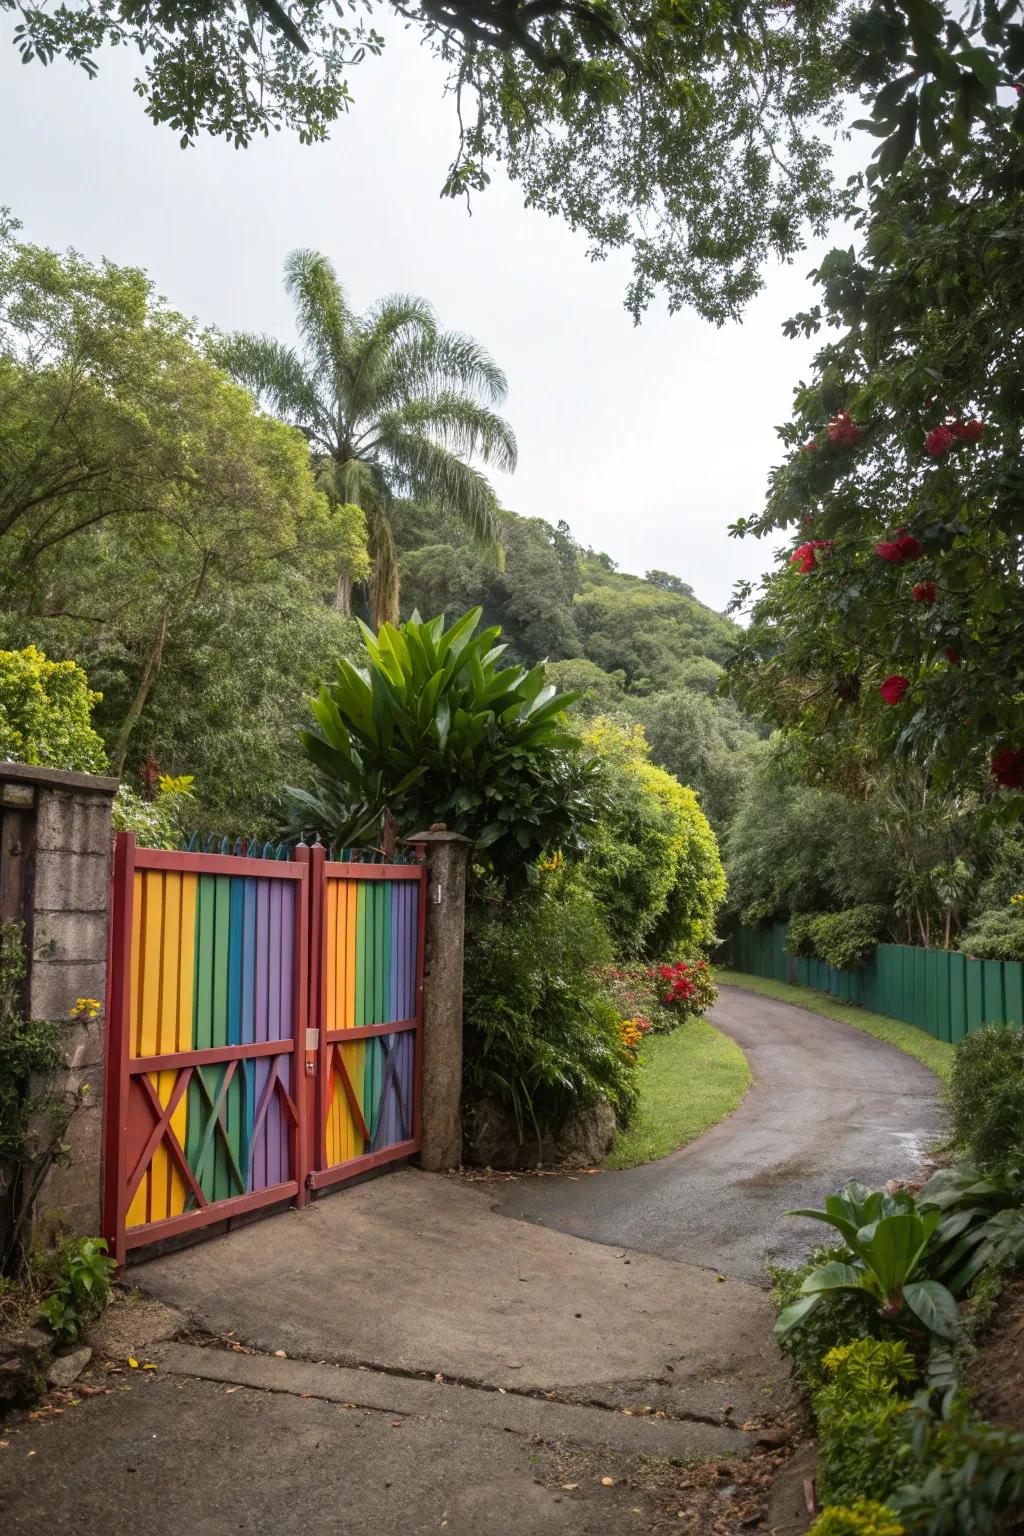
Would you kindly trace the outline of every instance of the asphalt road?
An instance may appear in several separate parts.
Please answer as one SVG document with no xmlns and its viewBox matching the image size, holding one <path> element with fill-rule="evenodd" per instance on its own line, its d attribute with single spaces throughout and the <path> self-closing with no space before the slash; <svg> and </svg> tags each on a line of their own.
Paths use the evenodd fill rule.
<svg viewBox="0 0 1024 1536">
<path fill-rule="evenodd" d="M 797 1262 L 828 1229 L 803 1219 L 782 1217 L 788 1208 L 820 1206 L 825 1196 L 854 1177 L 873 1187 L 918 1173 L 943 1126 L 938 1079 L 916 1060 L 842 1023 L 735 988 L 724 988 L 710 1017 L 714 1025 L 739 1043 L 749 1059 L 755 1082 L 738 1110 L 691 1145 L 659 1162 L 634 1169 L 563 1178 L 525 1179 L 513 1185 L 496 1208 L 503 1214 L 592 1240 L 713 1268 L 729 1276 L 764 1284 L 766 1260 Z"/>
</svg>

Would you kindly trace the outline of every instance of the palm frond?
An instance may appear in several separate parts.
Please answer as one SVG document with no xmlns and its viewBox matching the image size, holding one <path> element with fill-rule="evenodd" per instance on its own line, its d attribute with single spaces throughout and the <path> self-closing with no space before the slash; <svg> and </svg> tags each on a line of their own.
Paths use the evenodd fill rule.
<svg viewBox="0 0 1024 1536">
<path fill-rule="evenodd" d="M 241 384 L 250 390 L 260 403 L 279 416 L 307 430 L 314 429 L 320 433 L 330 423 L 323 409 L 314 384 L 302 361 L 293 349 L 267 336 L 239 332 L 224 338 L 214 346 L 214 354 L 217 362 Z"/>
<path fill-rule="evenodd" d="M 501 514 L 495 492 L 484 475 L 445 447 L 418 433 L 394 431 L 389 440 L 387 451 L 396 478 L 411 497 L 435 500 L 442 509 L 459 520 L 477 544 L 503 565 L 503 548 L 501 544 Z"/>
<path fill-rule="evenodd" d="M 362 318 L 359 325 L 359 341 L 353 361 L 348 405 L 354 419 L 361 420 L 374 411 L 389 391 L 396 345 L 411 344 L 428 345 L 437 332 L 436 314 L 429 302 L 414 295 L 392 295 L 378 302 Z"/>
<path fill-rule="evenodd" d="M 333 266 L 327 257 L 310 249 L 296 249 L 288 255 L 285 265 L 285 286 L 295 306 L 299 333 L 314 356 L 317 372 L 325 382 L 336 379 L 350 360 L 352 335 L 356 322 Z"/>
<path fill-rule="evenodd" d="M 381 398 L 380 405 L 393 404 L 414 394 L 452 390 L 470 393 L 500 405 L 507 396 L 507 378 L 484 348 L 472 338 L 456 332 L 441 332 L 430 338 L 411 337 L 395 348 L 392 356 L 393 392 L 387 399 Z"/>
<path fill-rule="evenodd" d="M 375 441 L 386 451 L 393 434 L 423 433 L 448 450 L 463 457 L 476 456 L 506 473 L 514 471 L 517 461 L 517 445 L 515 435 L 507 422 L 486 406 L 463 394 L 447 391 L 408 400 L 391 412 L 378 418 Z"/>
</svg>

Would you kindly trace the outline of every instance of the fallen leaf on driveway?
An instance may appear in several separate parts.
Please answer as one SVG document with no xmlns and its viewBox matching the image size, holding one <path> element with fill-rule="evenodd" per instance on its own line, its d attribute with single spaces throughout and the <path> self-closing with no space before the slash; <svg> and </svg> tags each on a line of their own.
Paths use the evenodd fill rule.
<svg viewBox="0 0 1024 1536">
<path fill-rule="evenodd" d="M 602 1486 L 610 1487 L 615 1485 L 615 1479 L 609 1476 L 601 1477 L 601 1482 Z"/>
</svg>

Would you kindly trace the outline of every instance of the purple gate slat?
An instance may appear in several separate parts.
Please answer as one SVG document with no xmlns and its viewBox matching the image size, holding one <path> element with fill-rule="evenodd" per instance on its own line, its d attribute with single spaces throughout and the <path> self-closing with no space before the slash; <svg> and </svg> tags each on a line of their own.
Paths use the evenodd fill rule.
<svg viewBox="0 0 1024 1536">
<path fill-rule="evenodd" d="M 294 1030 L 294 1015 L 293 992 L 295 960 L 295 892 L 293 888 L 281 888 L 280 957 L 280 1009 L 279 1020 L 280 1038 L 291 1038 Z M 292 1176 L 291 1141 L 291 1126 L 289 1116 L 279 1097 L 275 1094 L 274 1110 L 276 1115 L 280 1170 L 279 1179 L 284 1180 Z M 293 1086 L 292 1057 L 284 1054 L 280 1059 L 280 1079 L 283 1087 L 291 1095 Z"/>
<path fill-rule="evenodd" d="M 256 913 L 253 1035 L 255 1042 L 269 1039 L 269 974 L 271 941 L 270 912 L 271 881 L 257 880 Z M 266 1146 L 267 1124 L 265 1118 L 258 1132 L 254 1135 L 251 1153 L 251 1188 L 256 1191 L 266 1188 L 268 1183 Z M 260 1104 L 272 1064 L 270 1058 L 257 1058 L 255 1064 L 255 1104 Z"/>
</svg>

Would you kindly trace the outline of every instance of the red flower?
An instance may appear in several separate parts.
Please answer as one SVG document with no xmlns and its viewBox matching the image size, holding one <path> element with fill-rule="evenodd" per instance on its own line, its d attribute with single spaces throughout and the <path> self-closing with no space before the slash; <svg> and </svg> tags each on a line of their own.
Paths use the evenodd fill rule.
<svg viewBox="0 0 1024 1536">
<path fill-rule="evenodd" d="M 812 453 L 817 451 L 817 443 L 812 439 L 803 444 L 800 451 L 806 453 Z"/>
<path fill-rule="evenodd" d="M 1024 749 L 1015 749 L 1004 747 L 995 752 L 991 760 L 991 772 L 1001 787 L 1012 789 L 1024 789 Z"/>
<path fill-rule="evenodd" d="M 940 425 L 931 430 L 926 436 L 925 445 L 925 452 L 934 457 L 940 457 L 948 453 L 955 439 L 953 434 L 947 427 Z"/>
<path fill-rule="evenodd" d="M 937 587 L 934 581 L 928 580 L 914 586 L 912 590 L 912 598 L 915 603 L 924 603 L 930 605 L 936 601 L 937 593 Z"/>
<path fill-rule="evenodd" d="M 832 540 L 811 540 L 798 547 L 790 556 L 790 563 L 796 563 L 801 574 L 809 573 L 817 568 L 818 558 L 818 551 L 829 552 L 832 546 Z"/>
<path fill-rule="evenodd" d="M 976 418 L 972 418 L 966 421 L 954 423 L 949 429 L 954 439 L 961 442 L 976 443 L 982 438 L 984 431 L 984 424 Z"/>
<path fill-rule="evenodd" d="M 829 424 L 826 430 L 829 442 L 838 447 L 853 447 L 863 435 L 862 429 L 853 422 L 848 412 L 843 411 Z"/>
<path fill-rule="evenodd" d="M 922 547 L 919 541 L 912 535 L 904 534 L 891 541 L 883 541 L 875 545 L 875 553 L 881 558 L 891 563 L 900 563 L 919 558 L 922 552 Z"/>
<path fill-rule="evenodd" d="M 946 647 L 944 653 L 950 664 L 955 667 L 960 667 L 961 663 L 961 659 L 957 651 L 951 647 Z"/>
<path fill-rule="evenodd" d="M 891 675 L 880 685 L 879 692 L 886 703 L 891 706 L 899 705 L 910 686 L 909 678 L 901 675 Z"/>
</svg>

